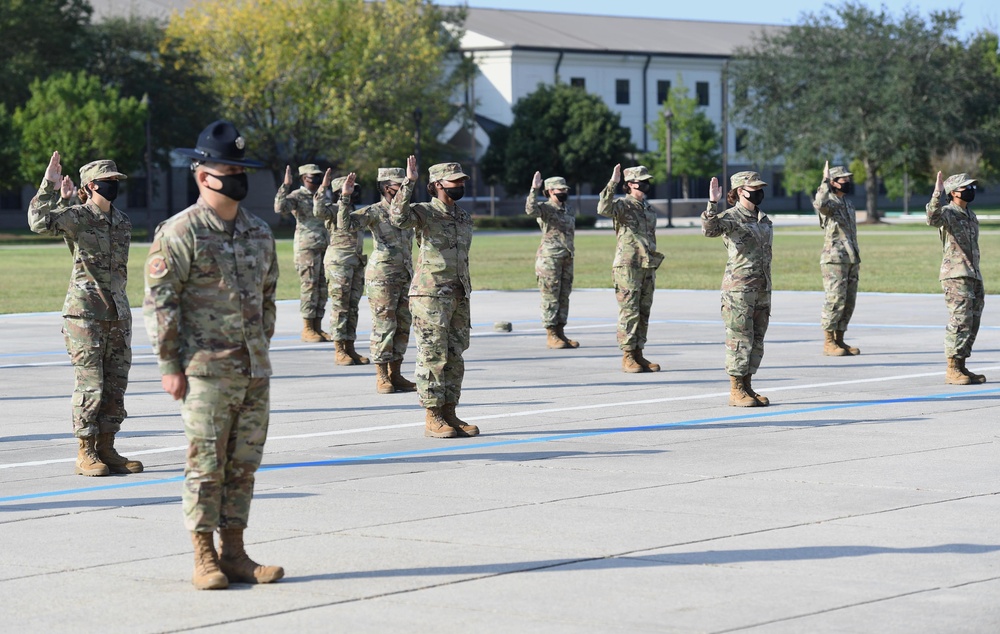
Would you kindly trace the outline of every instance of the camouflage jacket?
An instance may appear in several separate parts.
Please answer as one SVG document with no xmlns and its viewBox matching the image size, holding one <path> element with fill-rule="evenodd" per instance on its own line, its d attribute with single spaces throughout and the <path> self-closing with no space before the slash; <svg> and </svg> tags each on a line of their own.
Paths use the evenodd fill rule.
<svg viewBox="0 0 1000 634">
<path fill-rule="evenodd" d="M 282 184 L 279 188 L 274 201 L 274 211 L 278 214 L 291 214 L 296 220 L 296 226 L 294 238 L 295 249 L 322 250 L 326 248 L 329 240 L 329 235 L 323 219 L 318 217 L 314 214 L 313 194 L 304 185 L 291 192 L 291 186 Z"/>
<path fill-rule="evenodd" d="M 539 203 L 538 196 L 542 193 L 540 188 L 531 190 L 526 200 L 525 213 L 531 217 L 535 217 L 543 233 L 542 240 L 537 253 L 537 257 L 561 258 L 566 257 L 572 257 L 574 253 L 575 217 L 564 204 L 558 205 L 548 200 Z"/>
<path fill-rule="evenodd" d="M 374 249 L 367 265 L 366 280 L 370 281 L 390 277 L 394 279 L 404 276 L 408 279 L 413 275 L 412 248 L 414 233 L 412 229 L 398 229 L 390 223 L 390 205 L 384 200 L 351 213 L 348 206 L 341 206 L 338 211 L 338 225 L 348 230 L 369 229 L 373 234 Z"/>
<path fill-rule="evenodd" d="M 656 224 L 656 213 L 646 200 L 640 201 L 630 195 L 614 200 L 614 190 L 617 184 L 610 180 L 608 184 L 600 194 L 597 211 L 600 215 L 613 218 L 617 238 L 617 247 L 613 267 L 651 268 L 655 269 L 659 267 L 665 257 L 656 250 L 655 228 Z"/>
<path fill-rule="evenodd" d="M 703 234 L 707 237 L 722 237 L 728 252 L 728 260 L 722 283 L 722 291 L 756 292 L 772 290 L 771 277 L 771 270 L 773 231 L 772 223 L 763 211 L 754 212 L 746 209 L 739 203 L 723 212 L 718 214 L 718 203 L 709 202 L 706 210 L 701 216 Z"/>
<path fill-rule="evenodd" d="M 126 291 L 128 271 L 127 267 L 132 227 L 128 217 L 112 205 L 110 213 L 106 214 L 92 201 L 81 205 L 67 205 L 62 203 L 58 186 L 44 179 L 41 187 L 28 206 L 28 222 L 32 231 L 41 235 L 63 236 L 72 251 L 74 263 L 69 285 L 63 308 L 63 315 L 99 320 L 132 319 Z"/>
<path fill-rule="evenodd" d="M 343 209 L 348 213 L 353 212 L 353 206 L 349 198 L 339 197 L 337 203 L 333 202 L 331 187 L 320 187 L 313 196 L 313 212 L 316 217 L 323 220 L 329 236 L 329 245 L 327 250 L 325 263 L 334 265 L 357 266 L 363 262 L 363 235 L 361 231 L 341 226 L 338 222 L 339 211 Z"/>
<path fill-rule="evenodd" d="M 409 293 L 412 296 L 450 296 L 463 294 L 468 297 L 472 291 L 469 270 L 469 252 L 471 245 L 473 226 L 471 215 L 457 205 L 450 208 L 436 198 L 428 203 L 410 203 L 414 182 L 406 178 L 390 205 L 390 222 L 395 227 L 403 229 L 414 228 L 418 249 L 418 257 Z"/>
<path fill-rule="evenodd" d="M 819 218 L 820 225 L 825 231 L 825 241 L 820 263 L 857 263 L 861 261 L 857 235 L 856 214 L 853 204 L 847 197 L 841 198 L 832 192 L 828 183 L 824 182 L 818 189 L 813 202 L 813 206 Z"/>
<path fill-rule="evenodd" d="M 940 196 L 932 196 L 926 207 L 927 224 L 938 228 L 943 250 L 942 264 L 940 270 L 939 280 L 966 277 L 982 280 L 980 269 L 979 224 L 975 213 L 969 208 L 963 209 L 958 205 L 948 204 L 941 208 Z"/>
<path fill-rule="evenodd" d="M 269 342 L 274 332 L 276 313 L 275 297 L 278 271 L 273 234 L 265 222 L 240 207 L 234 223 L 235 231 L 231 236 L 221 218 L 200 198 L 196 204 L 160 224 L 146 260 L 144 311 L 145 324 L 162 374 L 184 373 L 193 376 L 221 376 L 244 374 L 257 378 L 270 376 Z"/>
</svg>

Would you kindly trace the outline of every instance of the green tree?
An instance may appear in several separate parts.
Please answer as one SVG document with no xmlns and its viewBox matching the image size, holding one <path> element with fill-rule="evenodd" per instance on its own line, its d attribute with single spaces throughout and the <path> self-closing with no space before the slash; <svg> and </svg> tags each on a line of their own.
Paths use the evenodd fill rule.
<svg viewBox="0 0 1000 634">
<path fill-rule="evenodd" d="M 668 111 L 672 112 L 672 174 L 682 178 L 682 198 L 690 198 L 690 178 L 709 178 L 719 173 L 722 167 L 721 154 L 721 136 L 713 123 L 697 105 L 697 99 L 688 97 L 689 91 L 678 77 L 677 86 L 671 90 L 657 119 L 646 126 L 659 144 L 659 150 L 644 156 L 643 160 L 649 166 L 656 181 L 666 183 L 666 123 L 663 114 Z"/>
<path fill-rule="evenodd" d="M 30 87 L 31 96 L 24 106 L 15 111 L 13 120 L 21 139 L 20 176 L 27 182 L 40 182 L 52 152 L 59 150 L 66 175 L 90 161 L 105 158 L 115 160 L 120 170 L 126 173 L 140 167 L 145 144 L 144 129 L 147 108 L 133 97 L 122 98 L 115 87 L 103 88 L 97 77 L 82 72 L 55 75 L 43 81 L 35 80 Z"/>
<path fill-rule="evenodd" d="M 561 175 L 579 191 L 582 183 L 606 183 L 613 165 L 624 162 L 626 154 L 633 150 L 629 130 L 620 124 L 620 115 L 614 112 L 597 96 L 562 83 L 552 85 L 540 85 L 536 91 L 518 100 L 513 109 L 513 122 L 505 133 L 491 137 L 491 144 L 483 158 L 483 167 L 488 179 L 501 183 L 509 194 L 526 193 L 530 187 L 532 174 L 540 170 L 544 176 Z"/>
<path fill-rule="evenodd" d="M 791 157 L 790 169 L 811 165 L 808 157 L 856 157 L 865 168 L 869 222 L 878 222 L 876 202 L 879 178 L 882 174 L 926 171 L 930 154 L 962 130 L 962 101 L 942 91 L 942 83 L 954 69 L 955 51 L 960 48 L 955 31 L 959 15 L 956 11 L 932 12 L 926 21 L 914 9 L 906 9 L 898 19 L 884 11 L 849 2 L 817 14 L 805 14 L 800 24 L 760 35 L 751 47 L 739 51 L 731 67 L 735 118 L 749 129 L 750 154 L 759 160 Z"/>
<path fill-rule="evenodd" d="M 388 0 L 379 3 L 362 0 L 195 0 L 184 13 L 174 14 L 168 26 L 166 44 L 180 53 L 197 56 L 198 69 L 218 99 L 223 115 L 231 119 L 249 138 L 249 150 L 268 165 L 278 183 L 286 165 L 324 160 L 336 169 L 356 171 L 365 176 L 384 164 L 401 165 L 404 157 L 413 152 L 414 109 L 421 107 L 424 131 L 437 129 L 454 114 L 449 102 L 457 76 L 445 71 L 449 54 L 457 51 L 460 24 L 464 21 L 464 9 L 441 9 L 428 0 Z"/>
</svg>

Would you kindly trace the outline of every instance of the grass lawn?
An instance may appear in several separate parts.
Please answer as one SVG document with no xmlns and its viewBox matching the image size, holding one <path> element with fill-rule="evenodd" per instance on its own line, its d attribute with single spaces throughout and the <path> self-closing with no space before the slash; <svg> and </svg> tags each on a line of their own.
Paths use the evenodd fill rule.
<svg viewBox="0 0 1000 634">
<path fill-rule="evenodd" d="M 862 291 L 937 293 L 942 292 L 937 278 L 942 249 L 935 229 L 925 226 L 900 232 L 883 227 L 860 227 L 859 237 L 863 260 L 860 286 Z M 0 313 L 61 311 L 72 263 L 67 247 L 57 244 L 24 244 L 0 246 Z M 535 288 L 534 259 L 540 233 L 498 233 L 479 230 L 474 237 L 471 261 L 473 288 L 507 290 Z M 667 255 L 657 277 L 658 288 L 719 289 L 727 255 L 720 239 L 708 239 L 699 235 L 662 232 L 658 236 L 658 248 Z M 817 231 L 777 230 L 774 240 L 773 282 L 775 290 L 822 290 L 818 261 L 824 237 Z M 610 287 L 615 238 L 611 232 L 580 234 L 576 240 L 575 287 L 580 288 Z M 1000 232 L 985 231 L 981 236 L 982 266 L 987 292 L 994 290 L 993 284 L 1000 284 L 1000 260 L 988 255 L 1000 251 Z M 298 298 L 298 280 L 292 264 L 292 241 L 279 239 L 279 299 Z M 133 247 L 130 257 L 129 297 L 134 307 L 142 303 L 142 270 L 147 247 Z M 365 252 L 372 251 L 369 239 Z"/>
</svg>

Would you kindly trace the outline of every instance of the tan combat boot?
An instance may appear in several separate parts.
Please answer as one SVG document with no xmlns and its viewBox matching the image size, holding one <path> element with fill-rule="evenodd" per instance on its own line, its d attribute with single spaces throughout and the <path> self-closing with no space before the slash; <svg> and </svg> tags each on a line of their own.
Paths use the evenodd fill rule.
<svg viewBox="0 0 1000 634">
<path fill-rule="evenodd" d="M 986 382 L 986 378 L 985 375 L 979 374 L 974 373 L 969 370 L 966 365 L 966 359 L 962 358 L 963 359 L 959 359 L 960 368 L 959 368 L 961 372 L 970 378 L 973 384 L 981 384 Z"/>
<path fill-rule="evenodd" d="M 848 354 L 853 356 L 860 354 L 860 349 L 856 347 L 851 346 L 845 343 L 844 338 L 845 331 L 836 331 L 835 339 L 839 347 L 845 350 Z"/>
<path fill-rule="evenodd" d="M 848 356 L 849 352 L 837 343 L 836 331 L 824 331 L 824 338 L 823 354 L 826 356 L 833 356 L 837 357 L 842 356 Z"/>
<path fill-rule="evenodd" d="M 243 539 L 244 528 L 225 528 L 219 530 L 220 538 L 219 568 L 231 582 L 257 584 L 266 584 L 280 580 L 284 575 L 284 569 L 279 566 L 267 566 L 259 564 L 250 559 L 245 551 Z"/>
<path fill-rule="evenodd" d="M 441 408 L 433 407 L 427 407 L 425 415 L 425 437 L 438 438 L 453 438 L 458 436 L 458 432 L 446 422 L 446 420 L 442 417 Z"/>
<path fill-rule="evenodd" d="M 100 459 L 108 468 L 111 473 L 122 474 L 141 473 L 143 470 L 143 464 L 137 460 L 131 460 L 120 455 L 116 450 L 114 446 L 115 433 L 98 433 L 96 446 L 98 455 Z"/>
<path fill-rule="evenodd" d="M 565 335 L 564 330 L 564 325 L 558 325 L 556 328 L 557 332 L 557 336 L 563 341 L 571 348 L 579 348 L 579 342 L 575 340 L 570 339 Z"/>
<path fill-rule="evenodd" d="M 376 385 L 377 393 L 382 394 L 391 394 L 396 391 L 390 380 L 388 367 L 388 363 L 376 363 Z"/>
<path fill-rule="evenodd" d="M 322 330 L 322 317 L 318 317 L 313 320 L 313 326 L 316 333 L 318 333 L 324 342 L 332 342 L 334 338 L 330 334 Z"/>
<path fill-rule="evenodd" d="M 307 318 L 303 318 L 303 328 L 301 334 L 301 341 L 309 343 L 317 343 L 325 341 L 322 336 L 315 328 L 315 320 Z"/>
<path fill-rule="evenodd" d="M 458 418 L 456 414 L 456 403 L 449 403 L 444 405 L 441 411 L 442 416 L 448 425 L 452 427 L 456 431 L 458 436 L 465 437 L 470 437 L 479 435 L 480 431 L 476 425 L 470 424 Z"/>
<path fill-rule="evenodd" d="M 221 589 L 229 588 L 229 581 L 226 575 L 220 570 L 218 557 L 213 542 L 213 532 L 191 532 L 192 542 L 194 547 L 195 563 L 192 583 L 198 590 Z"/>
<path fill-rule="evenodd" d="M 335 364 L 341 366 L 347 366 L 356 365 L 355 361 L 346 351 L 346 341 L 334 341 L 335 349 Z"/>
<path fill-rule="evenodd" d="M 78 437 L 78 442 L 79 446 L 75 469 L 76 474 L 87 476 L 108 476 L 110 471 L 107 465 L 102 462 L 97 452 L 96 446 L 97 436 Z"/>
<path fill-rule="evenodd" d="M 751 381 L 752 374 L 748 374 L 743 377 L 743 383 L 745 392 L 756 400 L 759 406 L 768 406 L 770 402 L 768 398 L 755 392 L 752 388 Z"/>
<path fill-rule="evenodd" d="M 397 392 L 414 392 L 417 388 L 416 384 L 403 377 L 401 373 L 401 360 L 389 362 L 389 375 L 391 383 Z"/>
<path fill-rule="evenodd" d="M 962 360 L 957 357 L 950 357 L 947 362 L 947 368 L 945 380 L 946 384 L 957 385 L 968 385 L 973 383 L 972 378 L 968 376 L 961 371 L 961 364 Z"/>
<path fill-rule="evenodd" d="M 344 343 L 346 352 L 352 359 L 356 365 L 362 365 L 369 364 L 370 362 L 369 358 L 360 355 L 355 349 L 353 340 L 346 340 Z"/>
<path fill-rule="evenodd" d="M 731 386 L 729 405 L 739 407 L 755 407 L 760 405 L 757 400 L 746 392 L 742 376 L 730 376 Z"/>
<path fill-rule="evenodd" d="M 570 348 L 569 344 L 559 337 L 558 332 L 556 327 L 546 327 L 547 337 L 546 344 L 548 349 L 561 349 Z"/>
<path fill-rule="evenodd" d="M 660 365 L 650 361 L 643 356 L 642 349 L 635 349 L 634 355 L 637 362 L 643 367 L 645 371 L 652 372 L 656 372 L 660 371 L 661 367 Z"/>
<path fill-rule="evenodd" d="M 623 351 L 622 366 L 623 373 L 640 373 L 648 371 L 641 365 L 637 359 L 634 351 L 627 350 Z"/>
</svg>

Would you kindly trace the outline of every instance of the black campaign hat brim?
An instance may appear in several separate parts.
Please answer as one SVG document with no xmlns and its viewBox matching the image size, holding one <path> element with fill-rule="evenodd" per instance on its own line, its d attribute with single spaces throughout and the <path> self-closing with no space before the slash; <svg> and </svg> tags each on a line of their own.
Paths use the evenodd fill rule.
<svg viewBox="0 0 1000 634">
<path fill-rule="evenodd" d="M 184 148 L 177 148 L 173 151 L 180 155 L 193 160 L 246 167 L 251 168 L 262 168 L 266 167 L 265 163 L 258 161 L 246 159 L 233 159 L 212 156 L 208 153 L 196 149 Z"/>
</svg>

